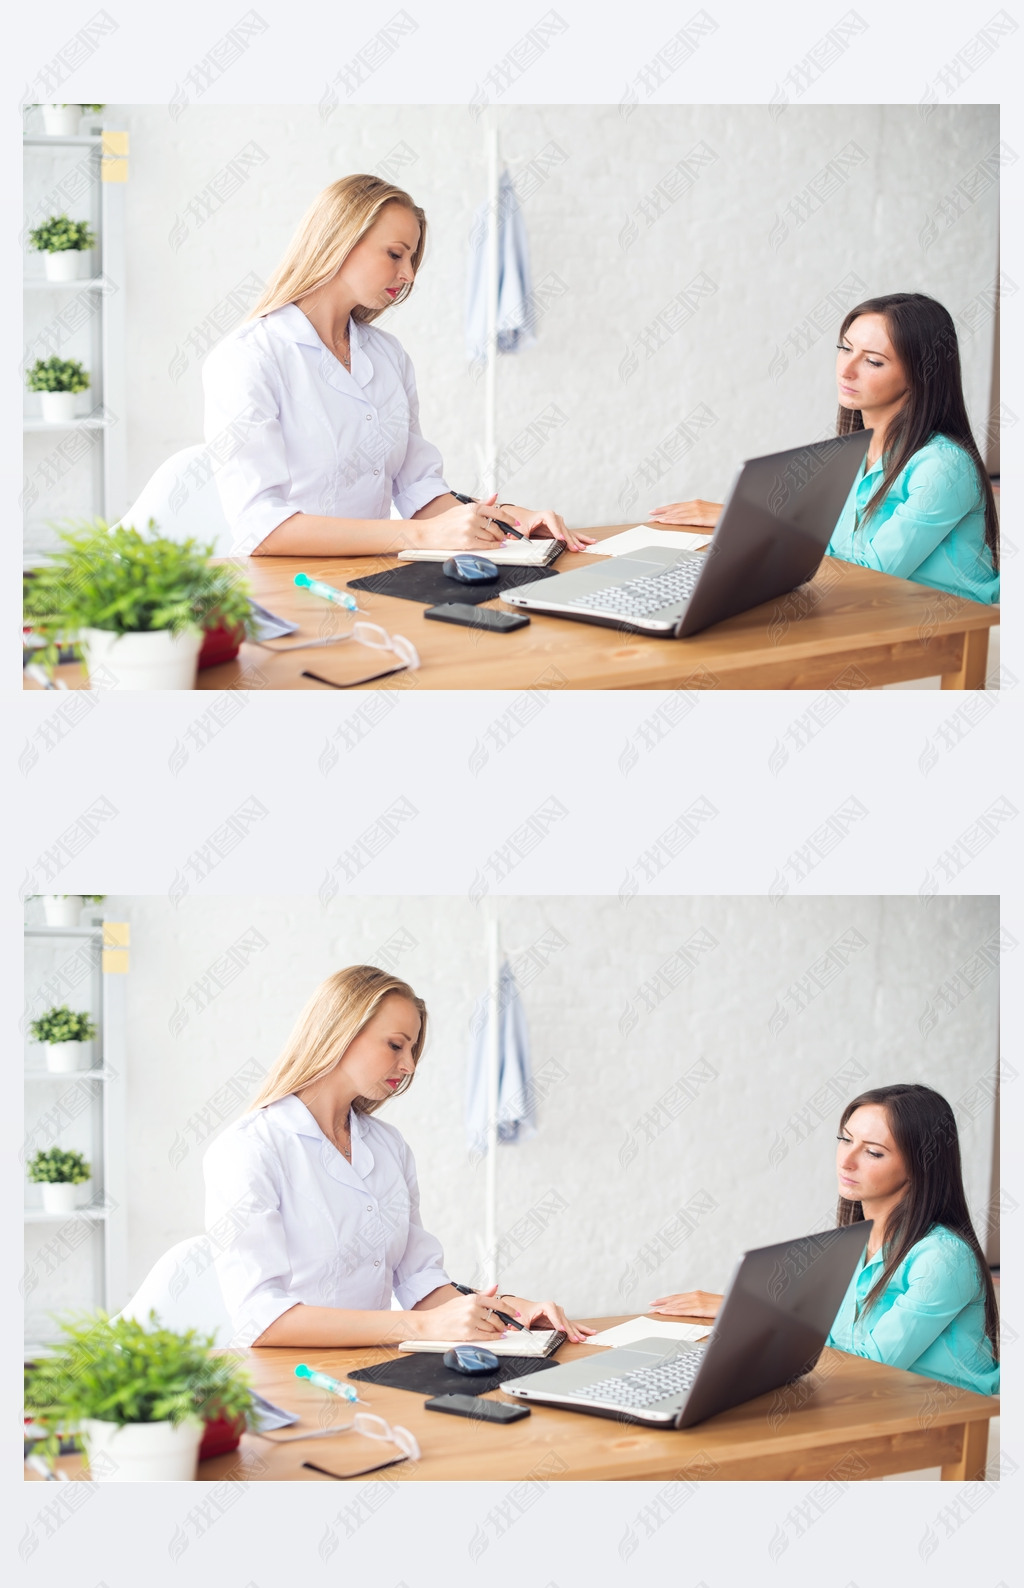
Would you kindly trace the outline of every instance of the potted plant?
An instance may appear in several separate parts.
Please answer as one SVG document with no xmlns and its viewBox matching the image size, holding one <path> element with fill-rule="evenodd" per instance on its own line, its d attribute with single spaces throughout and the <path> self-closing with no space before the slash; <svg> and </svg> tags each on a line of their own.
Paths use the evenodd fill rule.
<svg viewBox="0 0 1024 1588">
<path fill-rule="evenodd" d="M 50 895 L 41 897 L 45 921 L 48 926 L 62 928 L 77 927 L 84 902 L 84 895 Z"/>
<path fill-rule="evenodd" d="M 62 533 L 63 549 L 26 580 L 25 615 L 34 632 L 47 643 L 36 655 L 51 670 L 57 659 L 58 642 L 80 645 L 90 676 L 98 676 L 102 667 L 105 686 L 123 689 L 188 689 L 194 687 L 198 654 L 205 631 L 225 626 L 251 634 L 254 621 L 246 587 L 235 567 L 212 564 L 213 545 L 189 539 L 180 542 L 158 536 L 151 519 L 146 533 L 122 525 L 112 529 L 100 520 Z"/>
<path fill-rule="evenodd" d="M 27 384 L 30 390 L 41 394 L 42 419 L 51 423 L 66 423 L 74 419 L 77 394 L 89 389 L 90 379 L 82 364 L 74 360 L 64 360 L 52 355 L 48 360 L 39 359 L 27 372 Z"/>
<path fill-rule="evenodd" d="M 47 1068 L 51 1072 L 68 1073 L 79 1069 L 83 1046 L 96 1036 L 96 1028 L 88 1012 L 71 1012 L 67 1005 L 52 1007 L 30 1024 L 30 1032 L 33 1040 L 45 1044 Z"/>
<path fill-rule="evenodd" d="M 212 1350 L 215 1337 L 190 1330 L 178 1333 L 160 1328 L 153 1312 L 147 1324 L 128 1318 L 111 1319 L 102 1313 L 66 1322 L 53 1354 L 29 1366 L 26 1377 L 25 1411 L 48 1433 L 42 1447 L 51 1457 L 56 1454 L 59 1435 L 75 1428 L 81 1434 L 93 1481 L 193 1480 L 206 1419 L 224 1415 L 234 1421 L 248 1421 L 252 1402 L 248 1379 L 236 1356 Z"/>
<path fill-rule="evenodd" d="M 73 136 L 78 134 L 83 106 L 76 104 L 45 104 L 41 107 L 45 134 L 52 136 Z"/>
<path fill-rule="evenodd" d="M 43 1210 L 48 1213 L 66 1214 L 74 1211 L 79 1204 L 79 1187 L 90 1180 L 91 1166 L 78 1151 L 65 1151 L 55 1146 L 47 1151 L 39 1150 L 28 1165 L 29 1181 L 42 1187 Z"/>
<path fill-rule="evenodd" d="M 46 279 L 53 281 L 68 281 L 77 279 L 80 274 L 80 261 L 84 252 L 94 247 L 96 239 L 87 222 L 70 220 L 66 213 L 50 217 L 28 233 L 31 249 L 45 254 Z"/>
</svg>

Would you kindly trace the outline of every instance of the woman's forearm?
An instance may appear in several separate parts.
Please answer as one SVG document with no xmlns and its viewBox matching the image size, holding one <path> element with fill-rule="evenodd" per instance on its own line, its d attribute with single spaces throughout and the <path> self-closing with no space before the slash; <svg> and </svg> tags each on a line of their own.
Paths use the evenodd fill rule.
<svg viewBox="0 0 1024 1588">
<path fill-rule="evenodd" d="M 417 1311 L 365 1311 L 297 1304 L 280 1315 L 253 1343 L 256 1347 L 350 1347 L 384 1345 L 395 1346 L 402 1341 L 421 1337 L 422 1321 L 416 1312 L 426 1306 L 442 1304 L 456 1294 L 447 1285 L 431 1294 L 442 1298 L 436 1303 L 429 1296 L 417 1305 Z"/>
<path fill-rule="evenodd" d="M 275 528 L 254 550 L 254 556 L 299 556 L 394 555 L 404 549 L 421 545 L 420 535 L 412 520 L 373 520 L 351 519 L 296 513 Z"/>
</svg>

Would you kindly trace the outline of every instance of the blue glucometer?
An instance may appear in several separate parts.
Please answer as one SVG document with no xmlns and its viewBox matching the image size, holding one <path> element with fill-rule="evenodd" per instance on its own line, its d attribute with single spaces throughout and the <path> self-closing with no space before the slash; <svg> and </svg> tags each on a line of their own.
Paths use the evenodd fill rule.
<svg viewBox="0 0 1024 1588">
<path fill-rule="evenodd" d="M 468 1374 L 482 1374 L 494 1372 L 499 1366 L 498 1357 L 493 1353 L 484 1349 L 461 1344 L 444 1352 L 442 1360 L 445 1366 L 455 1371 Z"/>
<path fill-rule="evenodd" d="M 472 554 L 459 554 L 445 560 L 442 565 L 442 571 L 445 576 L 464 583 L 477 584 L 492 582 L 499 578 L 499 570 L 497 565 L 488 559 Z"/>
</svg>

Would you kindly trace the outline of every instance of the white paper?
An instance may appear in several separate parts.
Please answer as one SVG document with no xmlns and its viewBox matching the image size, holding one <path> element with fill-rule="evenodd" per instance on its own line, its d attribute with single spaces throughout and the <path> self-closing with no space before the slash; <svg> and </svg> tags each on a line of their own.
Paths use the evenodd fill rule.
<svg viewBox="0 0 1024 1588">
<path fill-rule="evenodd" d="M 708 545 L 711 539 L 711 532 L 694 532 L 641 525 L 621 532 L 584 549 L 587 553 L 616 556 L 636 552 L 650 546 L 672 546 L 685 550 L 698 550 Z"/>
<path fill-rule="evenodd" d="M 710 1334 L 713 1326 L 711 1322 L 701 1325 L 638 1317 L 588 1337 L 587 1343 L 611 1346 L 625 1346 L 646 1338 L 661 1337 L 686 1341 L 695 1341 L 703 1339 Z"/>
<path fill-rule="evenodd" d="M 446 1341 L 420 1340 L 399 1342 L 399 1351 L 442 1353 L 447 1350 L 462 1346 L 487 1350 L 499 1356 L 545 1356 L 566 1338 L 557 1330 L 523 1330 L 505 1329 L 501 1335 L 482 1340 L 464 1341 Z"/>
</svg>

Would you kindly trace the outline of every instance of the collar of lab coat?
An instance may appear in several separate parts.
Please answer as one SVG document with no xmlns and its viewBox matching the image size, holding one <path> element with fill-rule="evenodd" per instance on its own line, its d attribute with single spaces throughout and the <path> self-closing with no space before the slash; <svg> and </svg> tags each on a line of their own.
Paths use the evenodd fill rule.
<svg viewBox="0 0 1024 1588">
<path fill-rule="evenodd" d="M 284 306 L 265 317 L 268 327 L 288 340 L 321 350 L 320 373 L 325 381 L 335 389 L 348 395 L 359 395 L 352 387 L 364 388 L 373 376 L 373 368 L 364 344 L 363 327 L 351 317 L 348 325 L 351 354 L 351 373 L 349 373 L 322 340 L 312 323 L 300 307 L 293 303 Z"/>
<path fill-rule="evenodd" d="M 265 1111 L 275 1127 L 321 1142 L 321 1163 L 331 1177 L 343 1183 L 352 1184 L 362 1180 L 374 1166 L 374 1158 L 365 1134 L 365 1124 L 361 1116 L 354 1112 L 350 1112 L 350 1129 L 352 1148 L 352 1160 L 351 1164 L 326 1136 L 306 1105 L 294 1093 L 268 1106 Z"/>
</svg>

